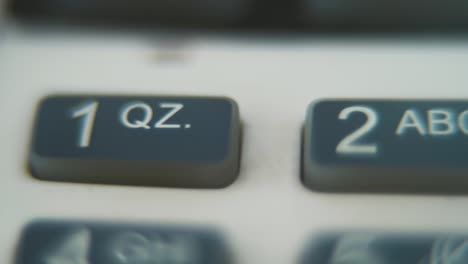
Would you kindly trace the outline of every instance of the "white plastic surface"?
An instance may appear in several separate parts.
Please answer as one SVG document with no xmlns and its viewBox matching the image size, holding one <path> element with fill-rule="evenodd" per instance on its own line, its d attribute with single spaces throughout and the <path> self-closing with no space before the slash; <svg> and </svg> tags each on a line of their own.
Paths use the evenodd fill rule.
<svg viewBox="0 0 468 264">
<path fill-rule="evenodd" d="M 42 217 L 100 220 L 213 225 L 225 233 L 238 264 L 287 264 L 296 262 L 307 240 L 316 232 L 325 229 L 344 229 L 349 228 L 423 231 L 468 230 L 468 196 L 329 194 L 312 192 L 301 185 L 299 178 L 300 131 L 308 103 L 319 98 L 365 97 L 386 98 L 447 98 L 468 99 L 468 40 L 438 41 L 431 39 L 412 40 L 331 39 L 316 37 L 300 40 L 282 41 L 278 39 L 197 37 L 188 41 L 182 51 L 160 48 L 157 37 L 121 33 L 113 35 L 90 34 L 27 29 L 11 25 L 0 46 L 0 263 L 12 263 L 14 249 L 22 226 L 33 218 Z M 239 104 L 244 126 L 244 136 L 241 173 L 237 181 L 228 188 L 217 190 L 197 190 L 114 186 L 45 182 L 32 178 L 26 168 L 27 156 L 35 107 L 40 97 L 55 93 L 225 95 L 234 98 Z M 168 56 L 176 61 L 159 61 Z"/>
</svg>

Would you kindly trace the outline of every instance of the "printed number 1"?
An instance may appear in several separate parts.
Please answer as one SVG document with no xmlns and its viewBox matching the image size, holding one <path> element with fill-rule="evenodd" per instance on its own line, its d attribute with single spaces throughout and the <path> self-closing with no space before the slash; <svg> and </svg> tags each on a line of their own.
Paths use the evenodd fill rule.
<svg viewBox="0 0 468 264">
<path fill-rule="evenodd" d="M 92 132 L 96 113 L 98 108 L 98 102 L 91 102 L 78 108 L 72 112 L 72 118 L 83 117 L 81 125 L 81 130 L 78 137 L 78 146 L 81 148 L 85 148 L 89 146 Z"/>
</svg>

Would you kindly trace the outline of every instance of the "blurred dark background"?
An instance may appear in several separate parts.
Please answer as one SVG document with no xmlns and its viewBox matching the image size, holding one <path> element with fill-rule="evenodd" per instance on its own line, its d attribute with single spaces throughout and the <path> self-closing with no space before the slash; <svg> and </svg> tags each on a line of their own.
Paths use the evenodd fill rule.
<svg viewBox="0 0 468 264">
<path fill-rule="evenodd" d="M 459 32 L 468 30 L 468 1 L 463 0 L 305 0 L 8 0 L 8 11 L 18 18 L 31 20 L 86 25 L 105 25 L 118 27 L 132 25 L 151 27 L 231 30 L 322 32 L 354 32 L 358 31 L 387 32 Z"/>
</svg>

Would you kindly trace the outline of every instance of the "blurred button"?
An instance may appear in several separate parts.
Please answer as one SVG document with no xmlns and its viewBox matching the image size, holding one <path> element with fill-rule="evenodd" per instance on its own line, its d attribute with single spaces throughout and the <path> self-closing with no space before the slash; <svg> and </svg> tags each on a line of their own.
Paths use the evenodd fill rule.
<svg viewBox="0 0 468 264">
<path fill-rule="evenodd" d="M 10 0 L 12 9 L 15 14 L 19 16 L 34 17 L 40 17 L 44 19 L 49 19 L 58 18 L 66 20 L 75 20 L 80 22 L 80 24 L 96 21 L 131 22 L 154 22 L 175 24 L 192 25 L 205 24 L 213 26 L 220 26 L 238 22 L 249 13 L 250 0 L 140 0 L 27 0 Z"/>
<path fill-rule="evenodd" d="M 231 263 L 227 249 L 223 239 L 218 233 L 212 230 L 184 228 L 167 226 L 159 226 L 104 223 L 40 221 L 29 225 L 23 232 L 17 253 L 16 264 L 123 264 L 226 264 Z"/>
<path fill-rule="evenodd" d="M 305 125 L 303 145 L 303 183 L 312 189 L 326 191 L 411 192 L 468 192 L 468 102 L 461 101 L 359 100 L 324 100 L 314 104 L 309 108 Z"/>
<path fill-rule="evenodd" d="M 38 110 L 30 160 L 33 175 L 45 180 L 112 184 L 207 188 L 224 187 L 233 182 L 237 176 L 239 168 L 240 144 L 240 124 L 237 104 L 230 99 L 219 97 L 135 97 L 101 96 L 51 96 L 42 101 Z"/>
<path fill-rule="evenodd" d="M 389 233 L 385 234 L 369 233 L 327 233 L 314 238 L 307 247 L 304 255 L 301 260 L 300 264 L 317 264 L 321 263 L 338 264 L 414 264 L 418 263 L 423 264 L 461 264 L 468 263 L 468 236 L 444 234 L 433 235 L 427 234 L 405 234 Z"/>
<path fill-rule="evenodd" d="M 459 28 L 468 29 L 468 2 L 457 0 L 414 0 L 410 1 L 402 0 L 303 0 L 303 17 L 306 23 L 315 28 L 323 30 L 331 29 L 344 30 L 376 30 L 376 31 L 388 29 L 405 30 L 423 29 L 440 30 L 455 29 Z"/>
</svg>

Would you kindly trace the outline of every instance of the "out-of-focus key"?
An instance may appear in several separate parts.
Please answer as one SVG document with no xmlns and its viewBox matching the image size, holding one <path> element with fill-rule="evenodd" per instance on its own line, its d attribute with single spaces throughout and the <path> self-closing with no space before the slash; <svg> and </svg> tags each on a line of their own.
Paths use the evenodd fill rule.
<svg viewBox="0 0 468 264">
<path fill-rule="evenodd" d="M 15 264 L 117 264 L 148 264 L 152 263 L 171 264 L 226 264 L 231 263 L 229 253 L 221 235 L 215 231 L 208 229 L 185 228 L 170 226 L 102 223 L 81 222 L 38 221 L 27 226 L 23 232 L 17 251 Z"/>
<path fill-rule="evenodd" d="M 310 26 L 319 30 L 362 31 L 372 30 L 376 31 L 395 30 L 400 31 L 415 30 L 432 31 L 468 30 L 468 2 L 461 0 L 447 0 L 443 1 L 435 0 L 413 0 L 409 1 L 403 0 L 301 0 L 303 4 L 303 17 L 305 22 Z"/>
<path fill-rule="evenodd" d="M 459 264 L 468 263 L 468 236 L 457 234 L 432 234 L 386 233 L 351 232 L 349 233 L 327 233 L 314 238 L 307 247 L 304 254 L 301 259 L 300 264 L 320 264 L 324 263 L 335 264 L 392 264 L 396 263 L 401 264 Z"/>
<path fill-rule="evenodd" d="M 237 104 L 230 99 L 219 97 L 127 97 L 105 96 L 51 96 L 42 101 L 38 109 L 34 134 L 30 156 L 30 164 L 34 176 L 46 180 L 95 183 L 134 185 L 205 188 L 225 187 L 234 181 L 238 174 L 240 153 L 240 124 Z"/>
<path fill-rule="evenodd" d="M 358 100 L 324 100 L 311 105 L 308 111 L 303 138 L 303 183 L 313 190 L 330 191 L 404 192 L 468 193 L 468 102 L 462 101 Z"/>
<path fill-rule="evenodd" d="M 137 22 L 192 26 L 203 25 L 211 26 L 215 27 L 237 23 L 247 16 L 251 4 L 249 0 L 136 0 L 26 0 L 9 0 L 11 9 L 14 14 L 20 17 L 48 19 L 59 19 L 69 21 L 77 21 L 81 24 L 85 24 L 96 21 L 110 21 L 116 23 L 132 23 Z"/>
</svg>

